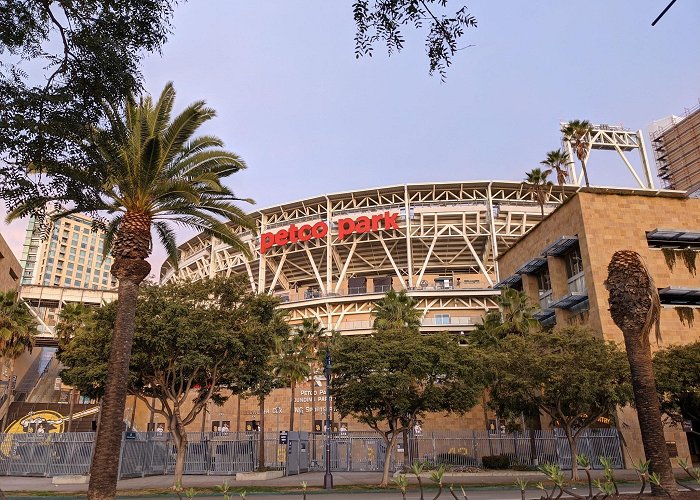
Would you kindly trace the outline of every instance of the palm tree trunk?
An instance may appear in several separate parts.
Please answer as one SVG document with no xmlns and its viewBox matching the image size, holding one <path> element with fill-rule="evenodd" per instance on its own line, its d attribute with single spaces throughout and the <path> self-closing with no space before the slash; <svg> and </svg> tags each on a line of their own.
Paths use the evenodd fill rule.
<svg viewBox="0 0 700 500">
<path fill-rule="evenodd" d="M 294 432 L 294 425 L 295 413 L 294 415 L 295 407 L 295 399 L 294 394 L 296 386 L 296 381 L 292 379 L 290 385 L 291 391 L 290 414 L 290 423 L 289 430 Z"/>
<path fill-rule="evenodd" d="M 315 461 L 316 459 L 316 438 L 315 431 L 316 433 L 315 424 L 316 419 L 315 400 L 316 400 L 315 395 L 315 377 L 312 373 L 311 384 L 311 402 L 312 406 L 311 421 L 311 431 L 312 443 L 311 447 L 312 453 L 312 460 Z"/>
<path fill-rule="evenodd" d="M 586 187 L 590 187 L 590 185 L 587 171 L 586 162 L 587 160 L 584 158 L 580 158 L 581 162 L 582 169 L 584 176 L 585 183 Z"/>
<path fill-rule="evenodd" d="M 653 371 L 651 353 L 649 344 L 637 341 L 638 336 L 629 332 L 623 332 L 627 354 L 631 369 L 632 383 L 644 451 L 647 460 L 651 460 L 650 469 L 661 477 L 661 487 L 651 485 L 652 493 L 660 496 L 664 496 L 664 490 L 671 492 L 676 492 L 676 485 L 665 439 L 659 403 Z"/>
<path fill-rule="evenodd" d="M 115 262 L 113 273 L 119 280 L 117 309 L 114 333 L 112 340 L 100 421 L 95 443 L 95 451 L 90 471 L 90 482 L 87 496 L 89 500 L 115 499 L 119 460 L 119 453 L 115 451 L 120 449 L 124 427 L 123 419 L 127 395 L 127 385 L 130 357 L 135 327 L 135 318 L 139 283 L 146 277 L 151 267 L 144 259 L 119 259 Z"/>
</svg>

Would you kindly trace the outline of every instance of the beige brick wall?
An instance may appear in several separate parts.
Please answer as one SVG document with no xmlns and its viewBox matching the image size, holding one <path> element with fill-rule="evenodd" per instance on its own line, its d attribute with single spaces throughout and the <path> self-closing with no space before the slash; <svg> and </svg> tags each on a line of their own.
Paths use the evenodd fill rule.
<svg viewBox="0 0 700 500">
<path fill-rule="evenodd" d="M 647 247 L 646 232 L 655 229 L 673 229 L 700 232 L 700 200 L 679 198 L 672 196 L 648 196 L 628 194 L 603 194 L 599 192 L 580 192 L 548 217 L 499 259 L 499 265 L 502 277 L 510 276 L 520 265 L 537 256 L 551 243 L 563 236 L 578 235 L 590 305 L 586 323 L 605 338 L 623 344 L 622 332 L 616 327 L 608 311 L 608 293 L 604 286 L 608 265 L 615 251 L 625 249 L 635 250 L 642 256 L 659 288 L 670 287 L 700 288 L 700 276 L 691 274 L 679 260 L 672 271 L 667 266 L 661 250 Z M 700 328 L 683 325 L 673 307 L 662 308 L 661 319 L 663 342 L 659 345 L 652 341 L 652 350 L 675 344 L 688 343 L 700 339 Z M 618 413 L 619 426 L 623 433 L 627 445 L 628 459 L 636 460 L 644 455 L 635 410 L 627 408 Z M 561 260 L 549 257 L 549 264 L 555 300 L 565 293 L 566 275 Z M 667 427 L 666 440 L 676 442 L 680 456 L 689 456 L 685 433 L 674 427 Z M 568 319 L 566 311 L 557 311 L 557 324 L 562 325 Z M 526 292 L 531 295 L 531 288 L 527 287 Z"/>
</svg>

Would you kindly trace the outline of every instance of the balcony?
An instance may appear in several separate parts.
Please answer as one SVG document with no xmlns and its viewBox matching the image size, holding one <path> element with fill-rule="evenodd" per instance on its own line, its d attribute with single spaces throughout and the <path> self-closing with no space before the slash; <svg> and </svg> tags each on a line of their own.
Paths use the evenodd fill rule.
<svg viewBox="0 0 700 500">
<path fill-rule="evenodd" d="M 436 317 L 428 318 L 424 318 L 421 323 L 421 328 L 429 328 L 433 330 L 448 327 L 466 327 L 475 326 L 480 323 L 482 318 L 470 316 L 452 316 L 444 314 Z M 337 329 L 341 333 L 345 332 L 368 333 L 373 329 L 373 321 L 369 320 L 359 320 L 357 321 L 345 321 L 340 324 Z"/>
</svg>

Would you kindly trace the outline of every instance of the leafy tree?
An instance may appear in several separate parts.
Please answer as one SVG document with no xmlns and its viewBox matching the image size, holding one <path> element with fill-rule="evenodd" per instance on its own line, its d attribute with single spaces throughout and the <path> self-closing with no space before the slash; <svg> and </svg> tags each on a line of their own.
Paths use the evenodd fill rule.
<svg viewBox="0 0 700 500">
<path fill-rule="evenodd" d="M 35 343 L 35 336 L 38 332 L 36 321 L 26 305 L 21 302 L 16 291 L 0 292 L 0 360 L 4 363 L 5 359 L 9 360 L 10 368 L 10 378 L 8 382 L 8 391 L 11 384 L 11 380 L 14 375 L 14 361 L 27 350 L 31 351 Z M 0 428 L 0 433 L 5 428 L 7 413 L 5 411 Z M 10 404 L 14 393 L 9 392 L 8 397 Z"/>
<path fill-rule="evenodd" d="M 570 142 L 574 149 L 576 155 L 580 162 L 585 181 L 587 187 L 590 186 L 587 170 L 586 163 L 590 149 L 591 134 L 593 130 L 591 123 L 586 120 L 572 120 L 563 126 L 561 130 L 565 141 Z"/>
<path fill-rule="evenodd" d="M 572 458 L 577 455 L 576 438 L 600 417 L 613 414 L 616 408 L 628 404 L 632 399 L 629 372 L 624 353 L 613 343 L 602 340 L 581 327 L 569 327 L 553 332 L 537 332 L 524 336 L 510 335 L 501 342 L 498 349 L 487 351 L 495 377 L 490 389 L 490 404 L 502 416 L 518 416 L 534 407 L 546 414 L 562 428 L 570 447 Z M 577 479 L 577 467 L 573 458 L 572 478 Z"/>
<path fill-rule="evenodd" d="M 377 41 L 384 41 L 389 53 L 398 52 L 404 47 L 403 27 L 408 26 L 419 30 L 427 23 L 428 30 L 425 42 L 430 66 L 430 75 L 437 71 L 443 81 L 446 77 L 446 70 L 451 64 L 451 59 L 461 47 L 457 44 L 467 28 L 476 27 L 477 22 L 474 16 L 470 15 L 464 6 L 451 15 L 441 11 L 447 7 L 448 0 L 426 0 L 422 1 L 408 0 L 355 0 L 353 4 L 353 14 L 356 25 L 355 46 L 356 57 L 367 55 L 372 56 L 373 46 Z"/>
<path fill-rule="evenodd" d="M 545 205 L 548 193 L 552 186 L 552 182 L 547 179 L 552 170 L 542 170 L 539 168 L 535 168 L 526 174 L 525 182 L 527 183 L 530 191 L 534 196 L 541 209 L 541 215 L 544 219 L 544 205 Z"/>
<path fill-rule="evenodd" d="M 655 283 L 638 253 L 630 250 L 621 250 L 614 253 L 608 266 L 608 276 L 604 284 L 609 293 L 608 301 L 612 320 L 623 333 L 627 356 L 631 370 L 635 405 L 637 412 L 645 455 L 650 462 L 650 471 L 660 476 L 660 484 L 651 486 L 654 494 L 662 495 L 664 490 L 674 493 L 677 489 L 665 440 L 660 406 L 654 377 L 649 336 L 654 329 L 658 341 L 660 337 L 660 300 Z"/>
<path fill-rule="evenodd" d="M 653 366 L 661 410 L 675 425 L 681 425 L 684 420 L 700 420 L 700 342 L 669 347 L 657 352 L 653 359 Z M 689 430 L 696 435 L 700 435 L 698 430 Z"/>
<path fill-rule="evenodd" d="M 227 243 L 248 253 L 238 236 L 236 228 L 254 229 L 254 223 L 233 202 L 238 199 L 223 183 L 223 179 L 245 167 L 244 162 L 235 154 L 222 150 L 222 141 L 214 136 L 193 137 L 199 127 L 215 115 L 214 110 L 206 107 L 203 101 L 193 103 L 177 116 L 171 116 L 175 98 L 174 87 L 169 82 L 156 102 L 149 97 L 129 98 L 121 108 L 107 107 L 108 125 L 103 128 L 92 127 L 90 141 L 106 172 L 106 177 L 97 176 L 85 180 L 97 194 L 90 206 L 79 205 L 59 211 L 51 216 L 57 218 L 81 211 L 106 213 L 111 218 L 105 228 L 105 253 L 111 249 L 114 261 L 110 272 L 119 280 L 118 301 L 108 379 L 103 400 L 102 414 L 90 476 L 89 497 L 115 496 L 119 457 L 112 453 L 120 444 L 130 354 L 135 325 L 134 320 L 139 285 L 150 271 L 150 265 L 146 260 L 152 249 L 151 230 L 155 231 L 168 253 L 169 258 L 176 266 L 178 253 L 171 222 L 200 231 L 206 231 Z M 22 217 L 37 209 L 41 200 L 32 198 L 17 206 L 8 215 L 9 219 Z M 222 217 L 232 225 L 220 221 Z"/>
<path fill-rule="evenodd" d="M 416 308 L 416 301 L 412 298 L 403 290 L 397 293 L 395 290 L 389 290 L 384 297 L 375 303 L 372 310 L 372 315 L 375 317 L 373 327 L 377 330 L 384 330 L 405 329 L 416 332 L 420 329 L 422 312 Z"/>
<path fill-rule="evenodd" d="M 333 367 L 333 380 L 331 390 L 337 409 L 342 416 L 350 415 L 381 434 L 386 448 L 386 457 L 381 485 L 387 486 L 391 452 L 398 437 L 405 430 L 412 428 L 418 419 L 428 412 L 466 412 L 475 405 L 483 388 L 479 360 L 472 356 L 472 352 L 459 346 L 456 339 L 445 334 L 423 336 L 417 332 L 399 329 L 390 331 L 378 331 L 374 336 L 362 337 L 340 337 L 332 349 Z"/>
<path fill-rule="evenodd" d="M 561 188 L 562 196 L 562 202 L 564 198 L 564 184 L 567 182 L 569 174 L 568 170 L 568 166 L 571 161 L 567 152 L 566 152 L 561 149 L 550 151 L 546 154 L 546 159 L 540 162 L 540 163 L 548 168 L 550 172 L 555 172 L 558 184 Z"/>
<path fill-rule="evenodd" d="M 174 0 L 79 0 L 63 1 L 5 0 L 1 6 L 0 50 L 4 55 L 0 71 L 0 158 L 0 196 L 12 207 L 34 197 L 38 202 L 35 207 L 41 212 L 45 202 L 51 200 L 72 201 L 88 205 L 99 195 L 92 182 L 84 182 L 93 176 L 103 181 L 108 177 L 104 162 L 93 155 L 87 143 L 92 135 L 87 124 L 97 123 L 103 116 L 101 102 L 140 91 L 142 80 L 139 65 L 146 53 L 159 51 L 170 31 Z"/>
<path fill-rule="evenodd" d="M 220 405 L 233 393 L 249 389 L 255 381 L 251 373 L 256 373 L 259 354 L 266 344 L 259 331 L 251 330 L 248 324 L 254 312 L 256 299 L 250 292 L 245 279 L 237 278 L 170 283 L 162 286 L 147 286 L 142 289 L 136 315 L 136 326 L 127 387 L 128 393 L 136 396 L 155 413 L 159 413 L 166 419 L 176 447 L 175 484 L 181 484 L 187 448 L 186 426 L 192 423 L 210 401 Z M 96 311 L 94 324 L 79 329 L 59 356 L 66 369 L 61 373 L 66 382 L 77 387 L 85 394 L 95 397 L 104 393 L 107 380 L 111 332 L 117 316 L 118 304 L 112 303 Z M 152 398 L 157 399 L 161 405 L 151 405 Z"/>
</svg>

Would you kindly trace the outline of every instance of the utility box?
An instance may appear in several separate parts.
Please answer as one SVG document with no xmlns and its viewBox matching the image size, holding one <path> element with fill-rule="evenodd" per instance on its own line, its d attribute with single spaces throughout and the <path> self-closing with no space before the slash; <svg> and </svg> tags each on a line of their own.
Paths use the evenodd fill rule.
<svg viewBox="0 0 700 500">
<path fill-rule="evenodd" d="M 287 437 L 287 467 L 286 469 L 287 475 L 297 475 L 309 471 L 309 432 L 295 432 L 289 431 Z"/>
</svg>

